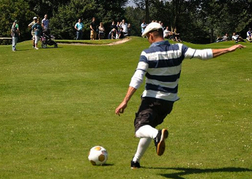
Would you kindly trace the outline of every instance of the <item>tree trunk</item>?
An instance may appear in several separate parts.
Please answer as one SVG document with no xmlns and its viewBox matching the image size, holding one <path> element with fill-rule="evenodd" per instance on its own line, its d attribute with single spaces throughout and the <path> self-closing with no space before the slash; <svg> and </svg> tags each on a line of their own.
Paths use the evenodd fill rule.
<svg viewBox="0 0 252 179">
<path fill-rule="evenodd" d="M 146 15 L 146 23 L 150 23 L 150 19 L 149 8 L 149 0 L 145 0 L 145 4 L 146 8 L 145 7 Z"/>
</svg>

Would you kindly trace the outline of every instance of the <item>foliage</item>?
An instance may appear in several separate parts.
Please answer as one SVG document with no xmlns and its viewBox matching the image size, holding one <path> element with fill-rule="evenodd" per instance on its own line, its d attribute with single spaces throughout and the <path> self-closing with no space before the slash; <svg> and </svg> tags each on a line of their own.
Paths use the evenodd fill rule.
<svg viewBox="0 0 252 179">
<path fill-rule="evenodd" d="M 40 17 L 44 17 L 44 14 L 48 14 L 48 17 L 51 18 L 54 14 L 58 12 L 58 8 L 60 5 L 64 5 L 70 2 L 72 0 L 35 0 L 37 1 L 31 0 L 27 0 L 26 3 L 27 1 L 30 7 L 30 10 L 34 12 Z"/>
<path fill-rule="evenodd" d="M 134 9 L 136 8 L 131 7 L 127 7 L 125 10 L 125 18 L 126 18 L 128 22 L 130 22 L 132 27 L 131 30 L 131 34 L 139 36 L 141 36 L 141 27 L 140 25 L 145 18 L 145 16 L 142 10 L 138 8 Z"/>
<path fill-rule="evenodd" d="M 52 31 L 56 37 L 61 38 L 69 39 L 73 39 L 75 35 L 74 24 L 77 22 L 78 18 L 82 18 L 85 25 L 85 38 L 89 39 L 89 25 L 91 22 L 92 17 L 96 17 L 98 26 L 99 22 L 104 22 L 106 28 L 108 33 L 110 29 L 110 25 L 112 20 L 116 20 L 118 21 L 122 20 L 124 13 L 123 7 L 127 1 L 127 0 L 106 1 L 102 0 L 69 0 L 65 1 L 61 0 L 60 1 L 52 0 L 44 0 L 34 1 L 30 0 L 26 1 L 22 0 L 1 0 L 0 9 L 1 13 L 0 26 L 0 35 L 4 36 L 8 36 L 11 24 L 15 19 L 19 19 L 20 25 L 21 34 L 22 39 L 26 39 L 30 38 L 29 31 L 27 26 L 35 15 L 43 19 L 44 14 L 48 14 L 48 16 L 51 22 L 50 26 Z"/>
<path fill-rule="evenodd" d="M 202 0 L 172 0 L 168 1 L 148 0 L 133 0 L 136 2 L 137 8 L 136 6 L 137 11 L 141 10 L 145 15 L 146 19 L 162 21 L 165 26 L 169 26 L 171 30 L 175 29 L 180 33 L 183 40 L 195 43 L 205 43 L 214 42 L 217 36 L 222 36 L 227 33 L 231 36 L 233 32 L 239 33 L 241 35 L 245 38 L 247 29 L 252 26 L 252 1 L 220 1 L 212 0 L 208 1 Z M 140 22 L 140 17 L 138 19 Z M 148 2 L 148 6 L 146 5 Z"/>
<path fill-rule="evenodd" d="M 96 9 L 95 2 L 94 0 L 89 1 L 89 0 L 84 1 L 80 0 L 74 0 L 69 3 L 70 4 L 64 5 L 59 6 L 59 11 L 51 20 L 52 33 L 58 38 L 65 38 L 74 39 L 75 35 L 75 31 L 74 26 L 80 17 L 83 21 L 85 29 L 89 28 L 88 24 L 90 23 L 92 16 L 94 13 Z"/>
<path fill-rule="evenodd" d="M 89 30 L 90 30 L 89 26 L 93 17 L 95 17 L 97 26 L 98 26 L 100 22 L 103 22 L 105 27 L 106 33 L 108 33 L 110 29 L 110 25 L 113 20 L 121 20 L 123 17 L 123 12 L 122 7 L 126 1 L 124 0 L 111 1 L 91 0 L 72 0 L 69 4 L 60 6 L 57 14 L 51 19 L 52 31 L 58 38 L 66 38 L 73 39 L 75 36 L 75 29 L 73 28 L 78 19 L 81 18 L 84 24 L 84 38 L 89 40 Z"/>
<path fill-rule="evenodd" d="M 30 22 L 35 13 L 29 10 L 29 6 L 27 2 L 24 0 L 0 0 L 0 36 L 10 36 L 10 31 L 13 21 L 17 19 L 21 33 L 21 40 L 24 39 L 30 38 L 30 34 L 29 30 L 27 26 Z"/>
<path fill-rule="evenodd" d="M 106 30 L 106 37 L 109 32 L 112 20 L 117 21 L 121 21 L 124 17 L 127 22 L 131 24 L 131 35 L 140 35 L 140 25 L 143 20 L 149 22 L 153 20 L 162 21 L 165 26 L 169 26 L 171 31 L 175 29 L 180 33 L 182 40 L 195 43 L 207 43 L 214 42 L 217 36 L 222 36 L 227 33 L 231 36 L 233 32 L 239 33 L 244 38 L 249 27 L 252 27 L 252 0 L 240 1 L 233 0 L 229 1 L 225 0 L 224 1 L 210 0 L 208 1 L 202 0 L 134 0 L 136 7 L 126 7 L 128 0 L 59 0 L 40 0 L 36 1 L 30 0 L 0 0 L 0 36 L 9 36 L 9 29 L 14 19 L 19 20 L 21 35 L 21 40 L 26 39 L 30 39 L 30 34 L 27 26 L 35 15 L 41 18 L 47 13 L 51 22 L 50 26 L 53 34 L 56 38 L 74 39 L 75 35 L 75 31 L 73 27 L 79 18 L 82 18 L 84 25 L 84 39 L 89 39 L 89 25 L 93 16 L 96 17 L 96 22 L 98 27 L 99 22 L 103 22 Z"/>
</svg>

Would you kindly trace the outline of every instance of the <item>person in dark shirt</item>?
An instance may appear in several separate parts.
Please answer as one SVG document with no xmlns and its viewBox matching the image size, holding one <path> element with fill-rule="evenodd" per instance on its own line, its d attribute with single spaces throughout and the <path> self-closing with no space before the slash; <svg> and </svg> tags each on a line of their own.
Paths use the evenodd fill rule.
<svg viewBox="0 0 252 179">
<path fill-rule="evenodd" d="M 93 16 L 92 21 L 90 25 L 90 40 L 95 40 L 97 35 L 96 31 L 96 27 L 95 16 L 94 18 Z"/>
</svg>

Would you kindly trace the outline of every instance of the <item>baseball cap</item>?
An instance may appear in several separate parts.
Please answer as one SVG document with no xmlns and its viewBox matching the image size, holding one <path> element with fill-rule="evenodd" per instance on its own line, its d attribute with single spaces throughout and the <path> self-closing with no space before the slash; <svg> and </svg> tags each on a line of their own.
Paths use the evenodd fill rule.
<svg viewBox="0 0 252 179">
<path fill-rule="evenodd" d="M 151 22 L 153 23 L 148 24 L 143 33 L 142 34 L 143 37 L 145 37 L 149 32 L 157 30 L 162 29 L 162 27 L 159 23 L 155 22 Z"/>
<path fill-rule="evenodd" d="M 33 20 L 37 19 L 36 15 L 34 18 L 33 16 Z"/>
</svg>

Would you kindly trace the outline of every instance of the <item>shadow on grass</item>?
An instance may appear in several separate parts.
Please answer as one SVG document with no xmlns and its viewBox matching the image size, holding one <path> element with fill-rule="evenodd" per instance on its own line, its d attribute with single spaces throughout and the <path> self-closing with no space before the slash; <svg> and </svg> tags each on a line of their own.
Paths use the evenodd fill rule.
<svg viewBox="0 0 252 179">
<path fill-rule="evenodd" d="M 114 166 L 114 164 L 110 164 L 104 163 L 106 164 L 98 165 L 93 165 L 96 167 L 107 167 Z"/>
<path fill-rule="evenodd" d="M 227 168 L 206 169 L 192 168 L 161 168 L 156 167 L 158 168 L 149 168 L 152 169 L 164 169 L 171 170 L 175 170 L 179 171 L 175 173 L 159 174 L 162 176 L 167 178 L 176 179 L 186 179 L 182 176 L 193 174 L 213 173 L 224 172 L 252 172 L 252 169 L 244 168 L 227 167 Z"/>
<path fill-rule="evenodd" d="M 114 164 L 110 164 L 106 163 L 101 166 L 114 166 Z"/>
<path fill-rule="evenodd" d="M 36 51 L 36 49 L 32 48 L 28 48 L 30 49 L 27 48 L 25 49 L 17 49 L 17 52 L 26 51 Z M 56 47 L 58 48 L 52 47 L 47 47 L 45 48 L 39 47 L 39 50 L 54 49 L 55 49 L 55 50 L 59 48 L 64 48 L 62 47 Z"/>
<path fill-rule="evenodd" d="M 48 46 L 45 48 L 40 47 L 39 49 L 43 49 L 44 50 L 49 49 L 53 49 L 64 48 L 60 46 L 61 47 L 57 46 L 57 47 L 52 46 Z"/>
<path fill-rule="evenodd" d="M 24 51 L 29 51 L 29 49 L 17 49 L 16 53 L 17 52 Z"/>
</svg>

